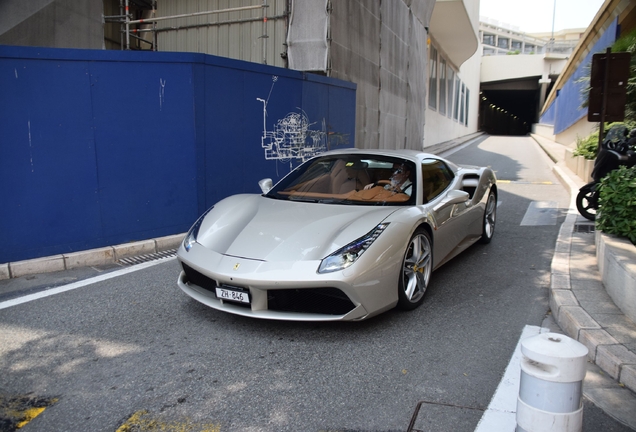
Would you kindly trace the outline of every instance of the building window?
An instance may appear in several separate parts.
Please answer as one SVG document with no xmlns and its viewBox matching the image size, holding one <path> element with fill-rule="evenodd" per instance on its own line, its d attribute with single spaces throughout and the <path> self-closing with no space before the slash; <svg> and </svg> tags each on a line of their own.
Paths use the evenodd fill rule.
<svg viewBox="0 0 636 432">
<path fill-rule="evenodd" d="M 514 39 L 511 43 L 511 49 L 514 51 L 522 52 L 522 42 L 520 41 L 514 41 Z"/>
<path fill-rule="evenodd" d="M 447 64 L 447 80 L 448 108 L 447 112 L 450 119 L 452 116 L 453 98 L 454 80 L 455 74 L 453 69 Z"/>
<path fill-rule="evenodd" d="M 447 70 L 446 60 L 440 56 L 439 79 L 439 85 L 440 83 L 439 92 L 439 113 L 445 115 L 446 113 L 447 90 L 446 75 L 446 68 Z"/>
<path fill-rule="evenodd" d="M 491 34 L 488 34 L 484 33 L 483 36 L 483 43 L 484 45 L 488 45 L 495 46 L 495 35 Z"/>
<path fill-rule="evenodd" d="M 496 54 L 496 50 L 492 48 L 484 48 L 483 51 L 483 55 L 486 56 L 490 55 L 494 55 Z"/>
<path fill-rule="evenodd" d="M 509 39 L 507 38 L 499 38 L 497 47 L 507 49 L 509 46 Z"/>
<path fill-rule="evenodd" d="M 460 100 L 461 105 L 460 109 L 459 122 L 462 124 L 466 123 L 465 122 L 465 86 L 462 82 L 461 87 L 461 95 Z"/>
<path fill-rule="evenodd" d="M 438 108 L 437 107 L 437 63 L 437 49 L 431 45 L 430 49 L 429 68 L 429 106 L 434 109 Z"/>
<path fill-rule="evenodd" d="M 523 53 L 532 54 L 535 52 L 535 46 L 533 45 L 526 45 Z"/>
<path fill-rule="evenodd" d="M 459 101 L 461 88 L 460 86 L 461 82 L 459 78 L 455 78 L 455 88 L 454 107 L 454 111 L 453 118 L 458 121 L 459 109 L 459 105 L 460 105 Z"/>
<path fill-rule="evenodd" d="M 466 89 L 466 106 L 465 125 L 468 126 L 469 104 L 469 99 L 470 91 L 467 87 Z"/>
</svg>

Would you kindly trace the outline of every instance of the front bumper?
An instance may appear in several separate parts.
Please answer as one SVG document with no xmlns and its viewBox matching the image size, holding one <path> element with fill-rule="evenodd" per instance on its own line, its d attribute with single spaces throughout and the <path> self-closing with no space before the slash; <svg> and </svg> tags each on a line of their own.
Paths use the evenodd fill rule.
<svg viewBox="0 0 636 432">
<path fill-rule="evenodd" d="M 353 321 L 366 319 L 394 307 L 397 302 L 397 266 L 393 272 L 390 264 L 366 266 L 360 261 L 350 269 L 356 266 L 363 272 L 342 271 L 324 274 L 317 274 L 318 261 L 298 261 L 286 263 L 272 263 L 227 256 L 212 251 L 196 243 L 188 253 L 181 247 L 177 255 L 184 269 L 179 276 L 178 285 L 188 296 L 212 308 L 239 315 L 265 319 L 297 321 Z M 249 292 L 250 304 L 241 304 L 217 298 L 215 288 L 224 285 L 241 288 Z"/>
</svg>

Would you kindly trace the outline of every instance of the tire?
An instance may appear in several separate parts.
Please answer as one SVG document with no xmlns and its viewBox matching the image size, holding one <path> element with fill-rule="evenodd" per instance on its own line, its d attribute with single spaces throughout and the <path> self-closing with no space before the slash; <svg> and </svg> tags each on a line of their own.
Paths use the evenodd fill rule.
<svg viewBox="0 0 636 432">
<path fill-rule="evenodd" d="M 490 243 L 494 235 L 495 227 L 496 223 L 497 201 L 497 197 L 495 192 L 491 189 L 489 193 L 487 201 L 485 206 L 483 219 L 482 226 L 482 235 L 478 242 L 484 244 Z"/>
<path fill-rule="evenodd" d="M 413 235 L 409 241 L 403 258 L 398 287 L 398 308 L 405 310 L 412 310 L 421 305 L 431 277 L 433 266 L 433 252 L 431 238 L 427 231 L 420 227 Z"/>
<path fill-rule="evenodd" d="M 595 184 L 587 184 L 581 188 L 576 198 L 576 203 L 577 209 L 582 216 L 591 221 L 595 221 L 597 202 L 597 198 Z"/>
</svg>

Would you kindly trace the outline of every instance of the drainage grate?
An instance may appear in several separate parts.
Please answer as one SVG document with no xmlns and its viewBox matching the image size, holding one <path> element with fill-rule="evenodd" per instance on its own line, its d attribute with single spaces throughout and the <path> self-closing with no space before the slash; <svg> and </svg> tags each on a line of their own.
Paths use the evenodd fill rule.
<svg viewBox="0 0 636 432">
<path fill-rule="evenodd" d="M 577 233 L 594 233 L 595 231 L 595 225 L 593 224 L 575 224 L 574 227 L 574 232 Z"/>
<path fill-rule="evenodd" d="M 426 405 L 430 407 L 440 407 L 455 410 L 457 409 L 462 410 L 472 411 L 476 413 L 482 418 L 485 409 L 480 407 L 473 407 L 447 403 L 428 401 L 420 401 L 417 405 L 412 417 L 409 425 L 406 432 L 425 432 L 425 430 L 430 430 L 430 428 L 420 429 L 420 425 L 424 425 L 426 420 L 425 415 L 422 416 L 418 422 L 418 417 L 420 414 L 420 410 L 423 405 Z"/>
<path fill-rule="evenodd" d="M 170 249 L 164 251 L 132 257 L 123 258 L 118 260 L 118 263 L 122 265 L 134 265 L 148 262 L 153 261 L 160 259 L 173 257 L 176 255 L 177 249 Z"/>
</svg>

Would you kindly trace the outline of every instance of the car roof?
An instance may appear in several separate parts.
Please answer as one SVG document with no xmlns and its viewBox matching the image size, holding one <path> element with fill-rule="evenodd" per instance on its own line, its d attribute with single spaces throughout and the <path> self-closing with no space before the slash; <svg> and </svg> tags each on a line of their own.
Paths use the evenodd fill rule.
<svg viewBox="0 0 636 432">
<path fill-rule="evenodd" d="M 372 154 L 388 156 L 393 156 L 407 158 L 416 158 L 429 157 L 438 158 L 437 156 L 427 153 L 419 151 L 406 149 L 369 149 L 348 148 L 344 149 L 331 150 L 320 155 L 343 154 Z"/>
<path fill-rule="evenodd" d="M 458 166 L 451 162 L 437 155 L 420 151 L 407 149 L 369 149 L 348 148 L 344 149 L 332 150 L 318 155 L 318 157 L 332 155 L 341 155 L 345 154 L 358 155 L 362 154 L 373 155 L 378 155 L 394 157 L 398 157 L 415 161 L 420 161 L 429 158 L 442 160 L 450 166 L 453 171 L 457 171 Z"/>
</svg>

